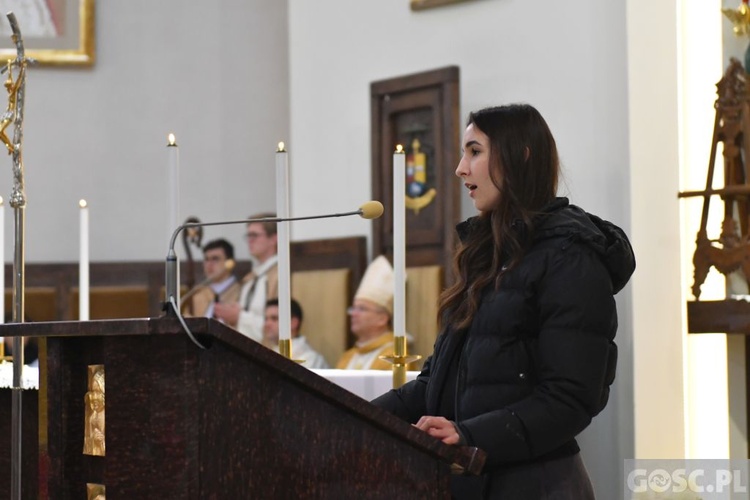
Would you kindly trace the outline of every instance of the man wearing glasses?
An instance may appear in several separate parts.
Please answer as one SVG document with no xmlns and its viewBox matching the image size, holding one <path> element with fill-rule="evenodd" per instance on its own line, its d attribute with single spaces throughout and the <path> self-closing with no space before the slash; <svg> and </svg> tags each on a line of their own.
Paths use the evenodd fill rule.
<svg viewBox="0 0 750 500">
<path fill-rule="evenodd" d="M 242 286 L 238 302 L 225 304 L 216 304 L 214 310 L 214 316 L 257 342 L 262 342 L 264 317 L 266 302 L 270 299 L 278 297 L 277 238 L 276 222 L 254 222 L 247 225 L 245 236 L 250 254 L 254 262 L 253 270 L 242 279 Z M 248 217 L 252 219 L 277 217 L 274 213 L 261 213 Z"/>
<path fill-rule="evenodd" d="M 209 242 L 203 248 L 204 261 L 203 266 L 204 274 L 209 282 L 207 286 L 203 286 L 192 298 L 192 316 L 214 317 L 214 308 L 219 304 L 227 304 L 236 303 L 239 297 L 240 289 L 240 283 L 232 272 L 233 267 L 234 251 L 233 245 L 224 239 L 217 239 Z"/>
<path fill-rule="evenodd" d="M 365 369 L 388 370 L 392 369 L 392 364 L 378 358 L 382 355 L 393 355 L 394 342 L 391 321 L 393 307 L 394 275 L 391 265 L 384 256 L 379 256 L 368 267 L 357 291 L 354 298 L 353 305 L 347 311 L 351 318 L 351 331 L 357 338 L 355 346 L 344 353 L 338 362 L 336 367 L 340 369 Z"/>
</svg>

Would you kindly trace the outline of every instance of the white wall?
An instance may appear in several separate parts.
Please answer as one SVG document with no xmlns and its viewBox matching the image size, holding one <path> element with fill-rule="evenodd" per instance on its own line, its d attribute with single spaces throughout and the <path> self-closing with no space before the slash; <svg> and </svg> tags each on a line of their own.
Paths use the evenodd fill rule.
<svg viewBox="0 0 750 500">
<path fill-rule="evenodd" d="M 370 124 L 369 85 L 373 81 L 455 64 L 461 67 L 461 120 L 474 108 L 523 100 L 536 106 L 547 119 L 556 136 L 567 175 L 566 194 L 590 210 L 625 224 L 627 217 L 627 176 L 626 66 L 624 5 L 582 0 L 561 4 L 545 1 L 496 1 L 484 0 L 413 13 L 405 1 L 353 2 L 330 0 L 323 3 L 290 0 L 289 7 L 292 122 L 290 152 L 293 156 L 292 211 L 296 214 L 324 212 L 355 206 L 370 197 Z M 369 227 L 354 218 L 331 224 L 298 223 L 293 230 L 294 239 L 369 233 Z M 464 203 L 466 216 L 470 214 L 470 204 Z M 333 193 L 337 185 L 344 188 Z"/>
<path fill-rule="evenodd" d="M 584 0 L 561 2 L 518 0 L 481 0 L 420 12 L 411 12 L 406 0 L 383 0 L 372 2 L 289 0 L 291 102 L 292 212 L 298 215 L 349 210 L 371 197 L 369 84 L 373 81 L 456 64 L 461 70 L 461 120 L 471 110 L 490 105 L 521 101 L 535 105 L 548 121 L 557 140 L 566 175 L 563 194 L 569 194 L 573 202 L 630 230 L 630 176 L 629 171 L 626 27 L 625 3 Z M 620 321 L 618 340 L 621 350 L 618 378 L 610 406 L 581 438 L 584 448 L 584 458 L 604 499 L 607 487 L 618 483 L 623 459 L 633 457 L 631 310 L 628 288 L 619 295 Z M 294 240 L 370 233 L 369 223 L 356 219 L 341 219 L 335 223 L 297 224 L 292 231 Z M 464 215 L 471 214 L 470 204 L 464 199 Z"/>
<path fill-rule="evenodd" d="M 195 214 L 205 221 L 244 217 L 253 212 L 274 208 L 273 174 L 274 154 L 278 140 L 288 135 L 289 112 L 287 14 L 286 3 L 273 0 L 220 0 L 209 4 L 174 0 L 97 2 L 97 60 L 93 69 L 33 67 L 27 74 L 24 154 L 27 198 L 26 261 L 76 261 L 78 257 L 78 200 L 85 197 L 89 201 L 91 225 L 91 257 L 92 261 L 161 260 L 166 256 L 167 240 L 166 191 L 167 133 L 176 133 L 181 159 L 181 219 Z M 6 201 L 5 262 L 12 261 L 12 211 L 7 205 L 12 183 L 10 158 L 0 154 L 0 194 Z M 247 257 L 241 226 L 206 229 L 205 240 L 229 234 L 243 259 Z"/>
</svg>

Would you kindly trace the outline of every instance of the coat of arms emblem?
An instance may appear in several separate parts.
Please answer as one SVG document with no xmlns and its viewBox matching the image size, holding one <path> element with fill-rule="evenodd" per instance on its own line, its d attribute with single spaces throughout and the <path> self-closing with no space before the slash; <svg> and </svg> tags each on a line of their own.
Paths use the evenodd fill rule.
<svg viewBox="0 0 750 500">
<path fill-rule="evenodd" d="M 420 151 L 422 145 L 416 137 L 411 144 L 411 151 L 406 157 L 406 199 L 405 206 L 418 214 L 420 210 L 431 203 L 437 194 L 435 189 L 429 186 L 427 171 L 427 157 L 425 153 Z"/>
</svg>

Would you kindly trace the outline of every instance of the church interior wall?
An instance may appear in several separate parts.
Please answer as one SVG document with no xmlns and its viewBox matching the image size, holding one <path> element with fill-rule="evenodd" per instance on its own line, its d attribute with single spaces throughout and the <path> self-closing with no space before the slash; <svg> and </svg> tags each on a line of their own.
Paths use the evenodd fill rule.
<svg viewBox="0 0 750 500">
<path fill-rule="evenodd" d="M 665 391 L 656 383 L 683 388 L 683 298 L 681 294 L 679 181 L 680 141 L 678 13 L 681 1 L 643 2 L 476 0 L 420 12 L 410 11 L 407 0 L 368 2 L 287 0 L 222 0 L 211 6 L 169 1 L 97 2 L 97 60 L 93 68 L 31 67 L 27 81 L 24 153 L 27 192 L 26 253 L 28 262 L 70 262 L 78 260 L 78 199 L 90 202 L 92 261 L 162 260 L 166 252 L 166 134 L 175 132 L 180 149 L 182 219 L 193 214 L 204 220 L 234 219 L 274 207 L 274 153 L 278 140 L 286 141 L 290 154 L 292 215 L 349 211 L 370 198 L 370 82 L 450 65 L 460 66 L 461 120 L 472 109 L 522 100 L 540 108 L 557 140 L 565 173 L 560 193 L 590 211 L 621 225 L 631 236 L 640 266 L 631 285 L 618 296 L 620 365 L 609 406 L 581 437 L 584 457 L 601 496 L 606 497 L 604 486 L 621 480 L 623 458 L 678 457 L 686 453 L 685 396 L 681 390 Z M 296 223 L 290 231 L 294 240 L 370 235 L 370 223 L 357 218 Z M 5 175 L 0 176 L 0 194 L 6 201 L 4 260 L 10 263 L 13 243 L 12 210 L 7 206 L 12 180 L 9 157 Z M 226 236 L 246 258 L 240 228 L 208 228 L 205 239 Z M 724 57 L 741 54 L 746 46 L 723 30 Z M 473 208 L 464 196 L 461 215 L 471 216 Z M 746 446 L 744 431 L 735 431 Z"/>
<path fill-rule="evenodd" d="M 216 4 L 188 4 L 174 0 L 155 2 L 138 0 L 131 2 L 96 2 L 96 61 L 93 67 L 33 67 L 28 71 L 24 136 L 24 156 L 27 202 L 26 215 L 26 257 L 28 262 L 69 262 L 78 260 L 78 199 L 88 200 L 90 216 L 90 257 L 92 261 L 163 260 L 166 255 L 168 241 L 166 196 L 167 170 L 167 134 L 175 133 L 180 151 L 181 220 L 193 214 L 204 221 L 246 217 L 252 212 L 274 207 L 273 174 L 274 154 L 279 138 L 289 134 L 287 3 L 273 0 L 224 0 Z M 5 175 L 0 175 L 0 194 L 6 202 L 5 237 L 6 261 L 12 261 L 13 217 L 7 202 L 12 187 L 11 160 L 3 155 Z M 226 235 L 245 259 L 247 248 L 241 237 L 243 228 L 206 228 L 203 241 Z"/>
<path fill-rule="evenodd" d="M 97 3 L 97 63 L 91 68 L 31 68 L 28 79 L 24 154 L 27 186 L 27 259 L 32 262 L 77 261 L 77 199 L 86 197 L 91 208 L 91 258 L 95 261 L 162 260 L 166 251 L 166 134 L 174 131 L 180 148 L 182 218 L 196 214 L 204 220 L 233 219 L 274 207 L 274 153 L 278 140 L 284 140 L 290 150 L 292 215 L 350 211 L 370 198 L 370 82 L 450 65 L 461 67 L 461 120 L 474 108 L 521 101 L 535 105 L 547 119 L 558 143 L 565 175 L 560 192 L 582 207 L 622 226 L 631 235 L 640 264 L 632 285 L 618 295 L 620 366 L 609 407 L 582 436 L 583 456 L 602 497 L 607 497 L 602 487 L 620 480 L 623 459 L 661 447 L 671 457 L 682 444 L 683 428 L 665 429 L 663 419 L 646 426 L 663 405 L 682 405 L 682 396 L 645 399 L 634 388 L 633 350 L 639 360 L 635 385 L 644 388 L 665 372 L 643 368 L 669 359 L 669 376 L 680 380 L 681 358 L 663 358 L 676 350 L 668 334 L 682 329 L 678 286 L 679 224 L 676 172 L 666 167 L 677 158 L 676 143 L 654 143 L 655 134 L 676 133 L 677 107 L 656 116 L 648 112 L 677 86 L 653 78 L 663 70 L 666 79 L 676 77 L 663 61 L 678 57 L 668 23 L 678 1 L 663 3 L 655 14 L 653 3 L 576 0 L 565 2 L 479 0 L 418 12 L 410 11 L 407 0 L 368 2 L 287 0 L 221 0 L 211 7 L 172 0 Z M 293 224 L 293 240 L 370 235 L 369 222 L 355 218 Z M 6 201 L 5 256 L 12 256 L 12 219 L 6 203 L 12 182 L 9 157 L 5 176 L 0 176 L 0 194 Z M 243 259 L 247 254 L 239 228 L 207 229 L 205 238 L 228 237 Z M 648 334 L 666 350 L 634 346 L 634 329 Z M 655 405 L 634 415 L 635 402 Z M 464 196 L 462 215 L 471 216 L 473 209 Z M 639 453 L 635 428 L 642 434 Z M 657 434 L 666 440 L 647 444 Z"/>
</svg>

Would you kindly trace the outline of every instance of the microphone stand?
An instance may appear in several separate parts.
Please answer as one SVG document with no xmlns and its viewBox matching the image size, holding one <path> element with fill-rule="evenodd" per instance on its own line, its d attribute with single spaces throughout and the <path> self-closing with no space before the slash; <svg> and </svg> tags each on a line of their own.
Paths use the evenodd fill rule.
<svg viewBox="0 0 750 500">
<path fill-rule="evenodd" d="M 355 215 L 362 215 L 364 210 L 360 209 L 355 211 L 333 214 L 310 216 L 283 218 L 271 217 L 251 219 L 244 219 L 225 221 L 186 223 L 181 225 L 175 229 L 171 237 L 166 262 L 165 276 L 166 298 L 164 309 L 169 316 L 179 315 L 179 307 L 175 312 L 175 305 L 171 302 L 179 302 L 178 287 L 178 280 L 177 257 L 174 249 L 176 238 L 182 230 L 189 228 L 195 228 L 211 226 L 256 223 L 271 223 L 286 222 L 348 216 Z"/>
<path fill-rule="evenodd" d="M 187 284 L 189 290 L 195 287 L 195 266 L 193 257 L 191 252 L 190 243 L 194 244 L 200 252 L 203 233 L 201 227 L 191 231 L 184 232 L 182 238 L 183 248 L 187 256 L 187 263 L 188 270 Z M 191 315 L 194 313 L 194 302 L 191 296 L 187 309 Z M 201 221 L 196 217 L 190 216 L 184 223 L 194 223 Z M 186 300 L 187 294 L 182 300 Z"/>
<path fill-rule="evenodd" d="M 166 316 L 177 317 L 185 331 L 195 345 L 202 349 L 207 349 L 194 336 L 187 326 L 180 311 L 178 259 L 174 249 L 176 240 L 180 232 L 188 228 L 197 228 L 211 226 L 256 223 L 270 223 L 287 222 L 359 215 L 366 219 L 373 219 L 381 216 L 384 208 L 380 202 L 371 201 L 362 205 L 358 210 L 347 212 L 332 214 L 283 218 L 271 217 L 222 221 L 185 223 L 175 229 L 170 239 L 165 268 L 165 301 L 163 307 Z"/>
</svg>

